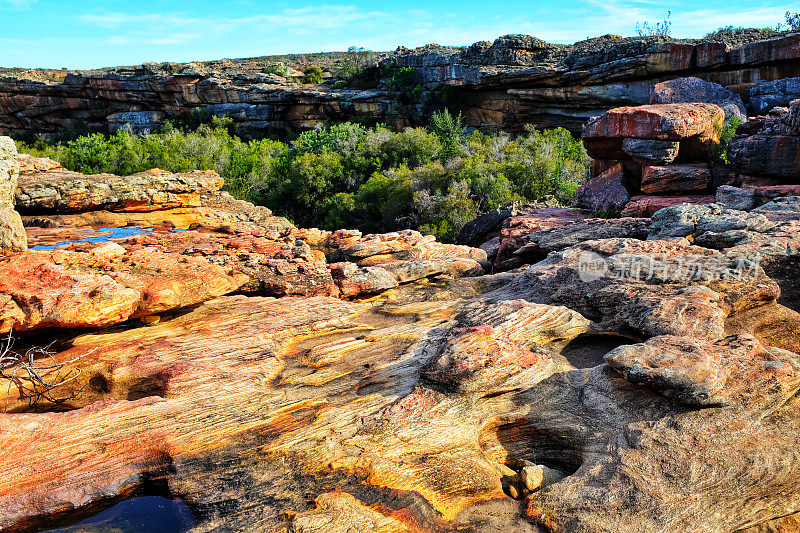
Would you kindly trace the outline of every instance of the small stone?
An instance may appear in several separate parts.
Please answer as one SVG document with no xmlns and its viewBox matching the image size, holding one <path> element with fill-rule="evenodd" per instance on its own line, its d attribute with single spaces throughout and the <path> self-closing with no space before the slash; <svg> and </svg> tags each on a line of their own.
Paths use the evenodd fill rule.
<svg viewBox="0 0 800 533">
<path fill-rule="evenodd" d="M 567 476 L 562 472 L 543 465 L 534 465 L 525 466 L 521 472 L 521 478 L 523 483 L 527 489 L 533 492 L 558 482 Z"/>
</svg>

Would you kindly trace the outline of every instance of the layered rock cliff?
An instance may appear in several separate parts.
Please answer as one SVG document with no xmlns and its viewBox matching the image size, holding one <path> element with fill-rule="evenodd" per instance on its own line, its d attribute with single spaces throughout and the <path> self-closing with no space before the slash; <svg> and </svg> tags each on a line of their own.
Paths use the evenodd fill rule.
<svg viewBox="0 0 800 533">
<path fill-rule="evenodd" d="M 444 84 L 452 87 L 447 104 L 462 111 L 469 126 L 493 130 L 519 131 L 526 122 L 542 127 L 564 126 L 577 133 L 588 119 L 618 106 L 647 104 L 656 83 L 689 75 L 718 83 L 741 96 L 749 114 L 760 114 L 800 97 L 800 34 L 784 34 L 770 38 L 757 32 L 734 41 L 693 41 L 658 38 L 623 38 L 608 35 L 567 46 L 549 44 L 530 36 L 513 35 L 459 49 L 431 45 L 414 50 L 398 49 L 389 60 L 416 70 L 416 82 L 431 88 Z M 0 130 L 54 132 L 80 124 L 105 132 L 129 123 L 140 131 L 154 128 L 167 117 L 199 109 L 232 117 L 237 123 L 259 130 L 305 129 L 327 120 L 397 120 L 403 112 L 411 122 L 427 111 L 410 100 L 397 107 L 398 95 L 382 85 L 374 91 L 333 90 L 327 85 L 316 86 L 291 84 L 281 77 L 257 72 L 250 63 L 241 73 L 215 64 L 117 69 L 94 73 L 69 73 L 61 84 L 0 76 Z"/>
</svg>

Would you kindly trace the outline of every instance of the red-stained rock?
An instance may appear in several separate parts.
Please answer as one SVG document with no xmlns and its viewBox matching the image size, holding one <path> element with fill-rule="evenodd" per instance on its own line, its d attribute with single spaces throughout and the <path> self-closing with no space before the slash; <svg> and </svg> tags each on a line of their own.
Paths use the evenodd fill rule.
<svg viewBox="0 0 800 533">
<path fill-rule="evenodd" d="M 640 190 L 644 194 L 672 194 L 688 192 L 706 191 L 711 183 L 711 175 L 708 165 L 697 165 L 648 166 L 644 166 Z"/>
<path fill-rule="evenodd" d="M 625 184 L 626 181 L 622 166 L 618 164 L 610 168 L 598 176 L 592 178 L 578 189 L 576 195 L 576 205 L 592 211 L 618 212 L 631 198 Z"/>
<path fill-rule="evenodd" d="M 0 298 L 5 300 L 0 315 L 0 332 L 21 331 L 45 327 L 73 328 L 78 327 L 102 327 L 123 322 L 132 318 L 196 304 L 217 296 L 235 291 L 246 281 L 246 277 L 210 264 L 203 260 L 187 257 L 181 258 L 149 248 L 129 252 L 113 243 L 111 252 L 92 253 L 57 251 L 30 251 L 0 259 Z"/>
<path fill-rule="evenodd" d="M 547 355 L 523 348 L 496 331 L 492 326 L 485 325 L 474 327 L 454 330 L 441 353 L 423 372 L 428 379 L 448 385 L 460 391 L 490 391 L 502 387 L 512 387 L 524 384 L 531 385 L 549 375 L 550 361 Z"/>
<path fill-rule="evenodd" d="M 715 124 L 721 123 L 724 118 L 724 112 L 716 105 L 704 103 L 672 104 L 649 105 L 634 107 L 624 107 L 612 109 L 606 113 L 589 121 L 583 135 L 583 139 L 606 138 L 620 139 L 627 138 L 668 140 L 679 141 L 694 137 L 709 141 L 716 139 Z"/>
<path fill-rule="evenodd" d="M 338 263 L 330 265 L 331 274 L 340 291 L 343 298 L 348 298 L 360 296 L 373 295 L 398 286 L 398 280 L 388 271 L 379 267 L 360 267 L 352 263 Z"/>
<path fill-rule="evenodd" d="M 677 197 L 657 196 L 638 195 L 632 197 L 630 201 L 621 212 L 621 216 L 626 217 L 649 217 L 659 210 L 663 208 L 686 203 L 701 205 L 715 202 L 715 196 L 681 196 Z"/>
<path fill-rule="evenodd" d="M 562 226 L 571 222 L 585 219 L 590 215 L 584 210 L 568 208 L 540 208 L 523 215 L 509 218 L 504 221 L 494 265 L 500 269 L 514 268 L 521 264 L 515 260 L 513 265 L 501 266 L 513 257 L 515 251 L 527 244 L 526 236 L 532 233 Z"/>
<path fill-rule="evenodd" d="M 731 140 L 728 151 L 729 157 L 734 167 L 741 172 L 746 174 L 780 178 L 789 180 L 795 183 L 800 182 L 800 136 L 772 135 L 757 134 L 750 136 L 737 135 Z"/>
</svg>

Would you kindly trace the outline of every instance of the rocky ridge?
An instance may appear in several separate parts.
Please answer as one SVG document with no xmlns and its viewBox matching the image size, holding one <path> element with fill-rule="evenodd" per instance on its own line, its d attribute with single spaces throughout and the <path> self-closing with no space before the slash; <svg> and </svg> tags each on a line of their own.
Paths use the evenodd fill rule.
<svg viewBox="0 0 800 533">
<path fill-rule="evenodd" d="M 542 128 L 564 126 L 577 134 L 588 119 L 615 107 L 647 104 L 656 85 L 689 75 L 718 84 L 733 93 L 732 106 L 754 116 L 785 105 L 800 96 L 800 36 L 796 34 L 765 35 L 753 31 L 740 38 L 695 41 L 655 37 L 624 38 L 608 35 L 569 45 L 553 45 L 528 35 L 509 35 L 461 49 L 430 45 L 413 50 L 398 49 L 387 61 L 415 70 L 418 83 L 433 89 L 441 85 L 453 86 L 450 107 L 463 112 L 467 125 L 490 130 L 520 131 L 527 122 Z M 259 73 L 250 60 L 238 70 L 224 63 L 188 64 L 163 69 L 153 65 L 93 72 L 70 73 L 59 83 L 0 76 L 0 129 L 52 133 L 81 124 L 100 131 L 113 131 L 128 123 L 137 131 L 151 131 L 167 118 L 198 109 L 230 117 L 240 125 L 258 130 L 306 129 L 329 120 L 367 119 L 385 121 L 398 114 L 397 96 L 381 86 L 374 90 L 334 90 L 327 86 L 296 85 L 279 76 Z M 425 111 L 420 105 L 397 118 L 399 124 L 415 123 Z"/>
</svg>

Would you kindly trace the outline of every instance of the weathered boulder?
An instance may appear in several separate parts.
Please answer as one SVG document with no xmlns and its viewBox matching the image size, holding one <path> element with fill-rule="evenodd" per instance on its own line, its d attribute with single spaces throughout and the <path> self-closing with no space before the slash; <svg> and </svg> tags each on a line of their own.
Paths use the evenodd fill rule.
<svg viewBox="0 0 800 533">
<path fill-rule="evenodd" d="M 603 239 L 584 243 L 549 255 L 546 259 L 532 266 L 505 290 L 539 303 L 565 306 L 600 324 L 603 331 L 632 332 L 647 336 L 668 335 L 685 335 L 701 339 L 718 340 L 724 336 L 726 317 L 734 312 L 774 301 L 780 293 L 779 287 L 762 273 L 757 264 L 743 264 L 741 256 L 730 256 L 705 248 L 689 245 L 687 240 L 669 240 Z"/>
<path fill-rule="evenodd" d="M 645 165 L 665 165 L 673 162 L 678 155 L 680 143 L 676 141 L 667 141 L 648 139 L 641 139 L 627 138 L 623 140 L 622 149 L 624 153 L 632 158 L 636 161 Z"/>
<path fill-rule="evenodd" d="M 686 203 L 698 205 L 712 203 L 716 200 L 714 196 L 661 196 L 635 195 L 621 212 L 621 216 L 626 217 L 650 217 L 655 213 L 663 208 Z"/>
<path fill-rule="evenodd" d="M 101 210 L 143 212 L 185 207 L 200 207 L 200 193 L 204 191 L 218 191 L 223 185 L 223 179 L 213 171 L 198 171 L 180 174 L 175 174 L 157 169 L 123 177 L 105 174 L 86 175 L 61 169 L 52 169 L 48 171 L 23 174 L 16 190 L 17 209 L 24 213 L 38 213 L 56 211 L 63 213 Z"/>
<path fill-rule="evenodd" d="M 717 105 L 724 111 L 726 120 L 734 119 L 747 120 L 747 111 L 741 97 L 718 84 L 702 80 L 695 77 L 679 78 L 656 84 L 651 95 L 650 104 L 663 104 L 705 102 Z"/>
<path fill-rule="evenodd" d="M 237 290 L 247 279 L 244 275 L 228 271 L 201 259 L 185 257 L 180 259 L 152 248 L 128 251 L 117 243 L 107 243 L 86 252 L 54 251 L 31 251 L 0 259 L 0 333 L 46 327 L 70 328 L 107 326 L 124 322 L 129 319 L 193 305 Z"/>
<path fill-rule="evenodd" d="M 797 355 L 781 349 L 761 346 L 757 339 L 749 335 L 736 335 L 711 343 L 690 338 L 674 337 L 656 337 L 642 344 L 618 347 L 605 356 L 606 363 L 624 375 L 626 379 L 636 384 L 652 388 L 669 397 L 686 404 L 702 406 L 750 402 L 761 391 L 771 390 L 779 402 L 785 401 L 786 395 L 800 388 L 800 362 Z"/>
<path fill-rule="evenodd" d="M 618 163 L 598 176 L 592 178 L 578 189 L 576 195 L 576 205 L 591 211 L 619 212 L 630 199 L 630 194 L 625 185 L 626 179 L 622 166 Z"/>
<path fill-rule="evenodd" d="M 711 175 L 708 165 L 697 164 L 693 165 L 651 166 L 644 166 L 640 189 L 644 194 L 676 194 L 707 191 L 711 183 Z"/>
<path fill-rule="evenodd" d="M 499 269 L 506 270 L 517 267 L 521 265 L 519 256 L 515 256 L 516 251 L 528 243 L 527 237 L 533 233 L 562 226 L 571 222 L 586 219 L 589 215 L 586 211 L 572 208 L 539 208 L 528 212 L 523 215 L 508 218 L 503 223 L 494 261 L 494 266 Z"/>
<path fill-rule="evenodd" d="M 511 207 L 499 207 L 481 215 L 463 226 L 456 239 L 456 243 L 473 246 L 477 246 L 484 242 L 487 235 L 499 229 L 505 219 L 518 214 L 516 207 L 512 205 Z"/>
<path fill-rule="evenodd" d="M 760 117 L 751 125 L 746 124 L 739 128 L 728 146 L 728 156 L 733 166 L 740 172 L 746 175 L 777 178 L 792 183 L 800 183 L 800 100 L 795 100 L 786 108 L 769 117 Z"/>
<path fill-rule="evenodd" d="M 16 160 L 17 152 L 14 142 L 10 137 L 0 136 L 0 207 L 13 208 L 15 203 L 14 197 L 19 177 L 19 165 Z"/>
<path fill-rule="evenodd" d="M 0 207 L 0 255 L 11 253 L 22 252 L 27 250 L 27 238 L 21 217 L 14 209 L 6 207 Z"/>
<path fill-rule="evenodd" d="M 14 195 L 19 175 L 19 165 L 16 159 L 17 153 L 13 140 L 8 137 L 0 136 L 0 256 L 11 253 L 21 252 L 27 250 L 27 240 L 20 215 L 14 209 Z"/>
<path fill-rule="evenodd" d="M 747 86 L 744 91 L 744 95 L 747 100 L 748 107 L 752 115 L 758 115 L 769 112 L 772 108 L 783 106 L 788 106 L 792 101 L 800 98 L 800 77 L 786 77 L 786 78 L 771 80 L 760 80 Z"/>
<path fill-rule="evenodd" d="M 583 135 L 584 140 L 591 140 L 596 138 L 607 139 L 619 139 L 630 138 L 678 141 L 693 138 L 709 143 L 716 138 L 715 125 L 721 123 L 725 115 L 717 105 L 704 103 L 683 103 L 681 104 L 665 104 L 615 108 L 600 116 L 589 120 Z"/>
<path fill-rule="evenodd" d="M 763 135 L 741 136 L 737 135 L 731 141 L 728 152 L 733 165 L 742 172 L 765 176 L 774 176 L 790 180 L 795 183 L 800 182 L 800 137 L 794 136 L 773 136 Z"/>
</svg>

